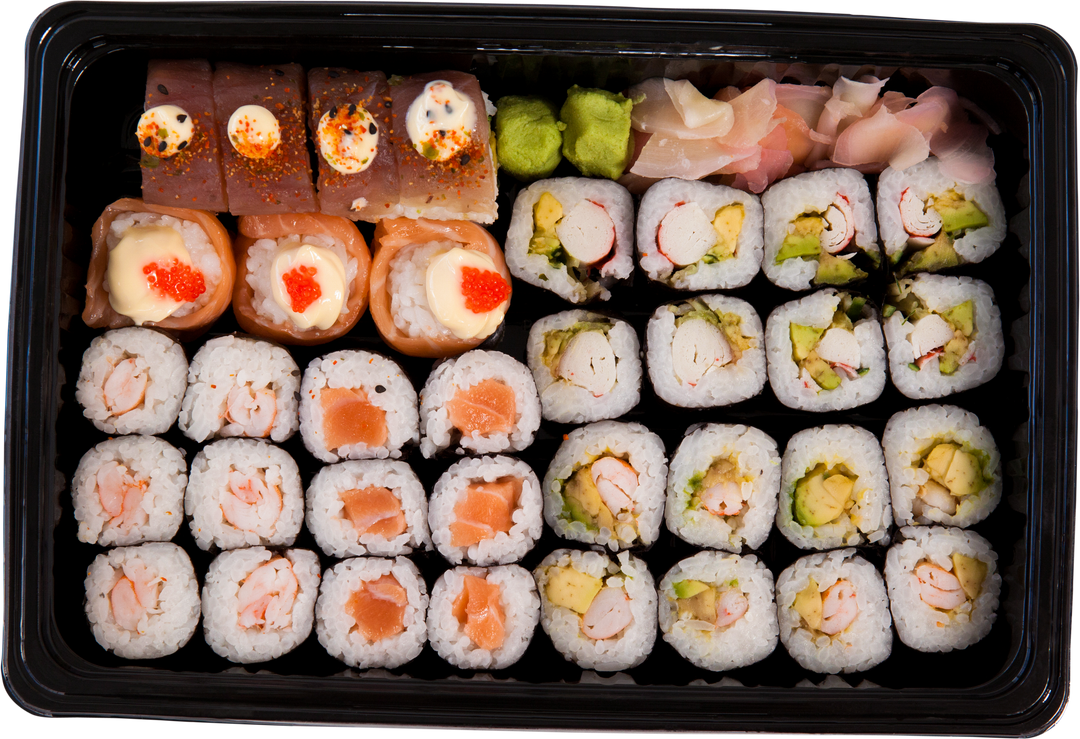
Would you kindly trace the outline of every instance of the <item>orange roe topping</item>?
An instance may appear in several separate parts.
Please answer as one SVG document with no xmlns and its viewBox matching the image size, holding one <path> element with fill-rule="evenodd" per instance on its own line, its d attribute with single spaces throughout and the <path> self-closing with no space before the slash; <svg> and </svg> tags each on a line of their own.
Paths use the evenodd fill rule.
<svg viewBox="0 0 1080 739">
<path fill-rule="evenodd" d="M 192 302 L 205 292 L 206 288 L 203 275 L 191 266 L 174 259 L 166 266 L 161 266 L 154 262 L 146 264 L 143 268 L 143 272 L 147 277 L 148 284 L 162 294 L 178 302 Z"/>
<path fill-rule="evenodd" d="M 510 285 L 498 272 L 487 270 L 481 270 L 474 267 L 464 266 L 462 270 L 462 279 L 461 288 L 465 301 L 466 308 L 475 313 L 485 313 L 495 309 L 510 296 Z"/>
<path fill-rule="evenodd" d="M 314 302 L 321 297 L 321 288 L 314 278 L 317 272 L 316 268 L 305 265 L 298 265 L 281 276 L 292 305 L 293 312 L 302 313 Z"/>
</svg>

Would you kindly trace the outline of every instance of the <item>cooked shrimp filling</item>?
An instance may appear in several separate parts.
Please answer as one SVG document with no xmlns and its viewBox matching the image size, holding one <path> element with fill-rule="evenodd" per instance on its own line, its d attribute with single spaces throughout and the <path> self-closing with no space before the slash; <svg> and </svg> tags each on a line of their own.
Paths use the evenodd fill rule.
<svg viewBox="0 0 1080 739">
<path fill-rule="evenodd" d="M 282 508 L 282 495 L 276 486 L 267 482 L 263 471 L 253 470 L 233 470 L 228 473 L 228 483 L 222 494 L 220 506 L 225 520 L 236 529 L 263 534 L 273 532 Z"/>
<path fill-rule="evenodd" d="M 567 481 L 563 490 L 564 506 L 564 516 L 570 520 L 583 522 L 590 530 L 608 529 L 620 540 L 631 541 L 637 536 L 636 521 L 637 506 L 636 497 L 639 480 L 637 472 L 629 462 L 608 453 L 592 462 L 577 469 Z"/>
<path fill-rule="evenodd" d="M 928 509 L 937 509 L 948 515 L 954 515 L 964 500 L 979 493 L 992 482 L 983 475 L 984 466 L 980 458 L 981 453 L 976 450 L 966 451 L 958 444 L 948 441 L 943 441 L 933 445 L 922 459 L 918 469 L 926 473 L 928 479 L 918 488 L 911 512 L 917 516 L 924 515 Z"/>
<path fill-rule="evenodd" d="M 949 612 L 957 610 L 966 603 L 975 601 L 980 594 L 989 569 L 987 564 L 979 559 L 955 551 L 950 558 L 951 571 L 928 560 L 923 560 L 915 566 L 913 576 L 920 599 L 929 606 L 938 610 Z"/>
<path fill-rule="evenodd" d="M 694 509 L 703 509 L 714 515 L 725 517 L 735 517 L 743 513 L 752 491 L 752 483 L 742 475 L 734 462 L 729 458 L 718 458 L 704 473 L 698 473 L 689 480 L 689 487 L 691 492 L 690 507 Z"/>
<path fill-rule="evenodd" d="M 143 633 L 145 627 L 139 628 L 147 616 L 159 613 L 158 603 L 160 584 L 164 579 L 151 574 L 140 560 L 124 562 L 121 576 L 110 591 L 109 600 L 113 619 L 122 629 Z"/>
<path fill-rule="evenodd" d="M 109 373 L 103 385 L 103 395 L 106 406 L 112 416 L 120 416 L 137 408 L 143 404 L 147 387 L 149 383 L 149 373 L 143 360 L 136 358 L 126 358 L 117 363 Z"/>
<path fill-rule="evenodd" d="M 290 562 L 286 558 L 278 557 L 262 565 L 254 571 L 241 583 L 238 594 L 238 622 L 241 628 L 261 627 L 262 631 L 290 628 L 291 624 L 291 611 L 298 592 L 298 582 Z"/>
<path fill-rule="evenodd" d="M 270 435 L 276 417 L 277 407 L 276 396 L 273 390 L 269 388 L 254 389 L 248 384 L 231 389 L 226 399 L 225 419 L 226 423 L 219 432 L 222 437 L 241 436 L 252 438 L 264 438 Z"/>
<path fill-rule="evenodd" d="M 822 592 L 814 579 L 810 577 L 807 587 L 797 595 L 792 606 L 800 616 L 807 628 L 828 636 L 834 636 L 844 631 L 854 622 L 859 612 L 856 589 L 851 582 L 843 579 L 838 580 Z"/>
<path fill-rule="evenodd" d="M 676 596 L 676 604 L 680 621 L 685 622 L 688 627 L 706 631 L 726 628 L 734 624 L 745 615 L 749 607 L 749 601 L 745 594 L 739 589 L 737 580 L 717 585 L 695 580 L 684 580 L 673 583 L 673 589 Z"/>
<path fill-rule="evenodd" d="M 148 485 L 147 481 L 135 477 L 127 467 L 116 462 L 105 462 L 98 470 L 95 476 L 97 492 L 103 509 L 111 518 L 110 524 L 126 531 L 135 526 L 145 525 L 149 516 L 142 506 L 142 500 Z"/>
</svg>

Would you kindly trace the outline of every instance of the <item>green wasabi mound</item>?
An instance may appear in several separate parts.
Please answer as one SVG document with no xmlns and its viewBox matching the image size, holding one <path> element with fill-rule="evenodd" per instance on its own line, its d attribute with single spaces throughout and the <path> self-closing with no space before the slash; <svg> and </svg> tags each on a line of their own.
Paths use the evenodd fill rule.
<svg viewBox="0 0 1080 739">
<path fill-rule="evenodd" d="M 567 99 L 560 112 L 560 118 L 566 127 L 563 136 L 562 154 L 586 176 L 600 176 L 615 180 L 621 176 L 631 157 L 630 136 L 632 101 L 620 94 L 598 89 L 588 89 L 574 85 L 568 92 Z"/>
<path fill-rule="evenodd" d="M 564 126 L 557 118 L 558 111 L 552 103 L 539 97 L 519 96 L 506 96 L 498 100 L 495 122 L 496 142 L 500 167 L 519 180 L 530 181 L 549 177 L 560 163 Z"/>
</svg>

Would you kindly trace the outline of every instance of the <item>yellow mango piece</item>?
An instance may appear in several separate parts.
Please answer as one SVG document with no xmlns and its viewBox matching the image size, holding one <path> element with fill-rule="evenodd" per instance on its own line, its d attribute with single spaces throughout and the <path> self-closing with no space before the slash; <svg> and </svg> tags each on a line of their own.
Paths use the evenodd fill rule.
<svg viewBox="0 0 1080 739">
<path fill-rule="evenodd" d="M 556 223 L 564 216 L 563 208 L 560 202 L 549 192 L 544 192 L 533 206 L 534 217 L 534 232 L 554 233 Z"/>
<path fill-rule="evenodd" d="M 954 496 L 961 497 L 975 493 L 980 488 L 981 478 L 978 461 L 972 454 L 958 450 L 953 456 L 946 474 L 944 484 Z"/>
<path fill-rule="evenodd" d="M 931 477 L 940 483 L 945 484 L 945 479 L 952 461 L 954 455 L 960 449 L 957 445 L 949 443 L 941 443 L 934 447 L 928 455 L 924 462 L 924 466 L 927 470 Z"/>
<path fill-rule="evenodd" d="M 568 608 L 580 614 L 586 613 L 594 598 L 603 586 L 602 581 L 585 573 L 580 572 L 572 567 L 555 567 L 548 570 L 548 580 L 545 587 L 545 593 L 549 601 L 554 605 Z"/>
<path fill-rule="evenodd" d="M 952 555 L 953 572 L 959 581 L 962 589 L 970 600 L 975 600 L 980 593 L 988 571 L 988 565 L 980 560 L 962 554 L 958 552 Z"/>
<path fill-rule="evenodd" d="M 822 619 L 822 598 L 815 581 L 811 578 L 807 587 L 797 595 L 793 604 L 794 609 L 798 612 L 809 628 L 816 630 L 820 628 Z"/>
</svg>

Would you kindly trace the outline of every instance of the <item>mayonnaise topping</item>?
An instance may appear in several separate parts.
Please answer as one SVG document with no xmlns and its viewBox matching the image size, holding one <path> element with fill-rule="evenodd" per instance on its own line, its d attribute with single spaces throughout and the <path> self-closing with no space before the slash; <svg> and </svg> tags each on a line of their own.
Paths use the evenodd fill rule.
<svg viewBox="0 0 1080 739">
<path fill-rule="evenodd" d="M 233 112 L 228 123 L 228 136 L 235 150 L 243 156 L 256 159 L 269 157 L 281 142 L 280 126 L 275 116 L 266 108 L 256 105 L 244 105 Z"/>
<path fill-rule="evenodd" d="M 325 330 L 330 328 L 339 318 L 346 299 L 346 270 L 339 257 L 331 250 L 305 243 L 298 247 L 286 250 L 276 256 L 271 266 L 271 291 L 273 299 L 299 329 L 306 329 L 314 327 Z M 294 310 L 302 303 L 304 308 L 300 311 Z"/>
<path fill-rule="evenodd" d="M 373 162 L 377 152 L 379 137 L 379 130 L 372 115 L 363 107 L 354 105 L 333 107 L 321 117 L 316 134 L 316 138 L 322 156 L 333 169 L 344 174 L 355 174 L 366 170 Z"/>
<path fill-rule="evenodd" d="M 190 144 L 194 130 L 193 121 L 186 111 L 175 105 L 163 105 L 151 108 L 142 114 L 137 127 L 137 135 L 140 147 L 147 155 L 160 158 L 167 158 L 173 156 L 184 149 Z"/>
<path fill-rule="evenodd" d="M 498 272 L 491 257 L 477 251 L 456 247 L 433 258 L 428 265 L 425 282 L 426 296 L 429 308 L 437 321 L 461 339 L 485 338 L 491 335 L 503 320 L 508 304 L 505 300 L 493 310 L 478 314 L 466 307 L 466 298 L 462 291 L 463 269 L 469 267 L 483 271 Z"/>
<path fill-rule="evenodd" d="M 154 287 L 153 281 L 145 270 L 150 264 L 165 268 L 177 264 L 189 267 L 193 264 L 180 232 L 170 226 L 137 226 L 128 229 L 118 244 L 109 253 L 106 275 L 110 304 L 115 311 L 130 318 L 138 325 L 148 322 L 158 322 L 170 316 L 184 303 L 176 300 Z"/>
<path fill-rule="evenodd" d="M 429 83 L 409 107 L 406 118 L 406 128 L 416 150 L 428 159 L 439 162 L 445 161 L 470 144 L 473 130 L 477 121 L 475 107 L 470 99 L 454 89 L 449 82 L 438 80 Z"/>
</svg>

